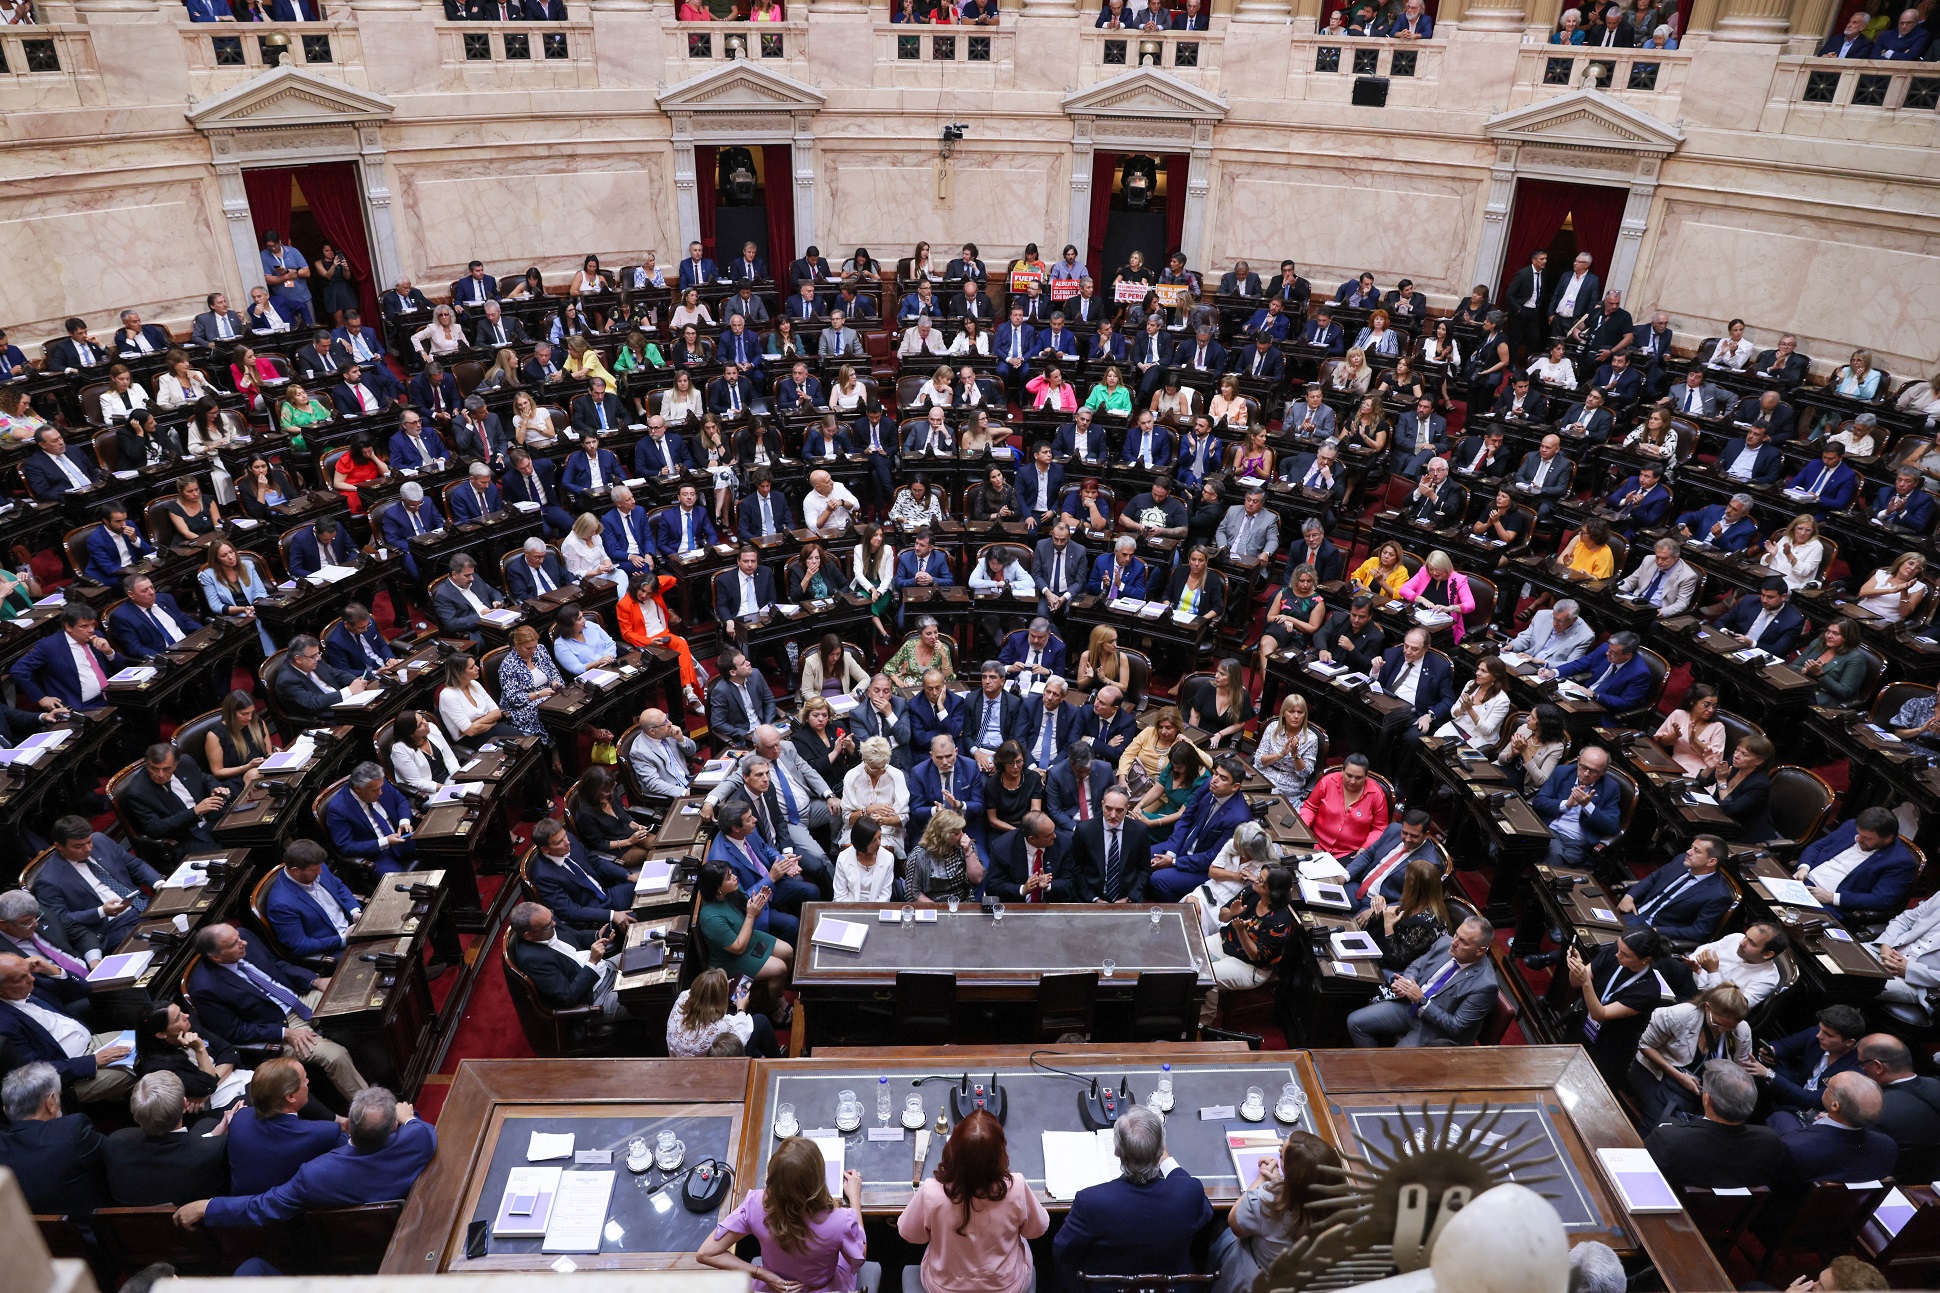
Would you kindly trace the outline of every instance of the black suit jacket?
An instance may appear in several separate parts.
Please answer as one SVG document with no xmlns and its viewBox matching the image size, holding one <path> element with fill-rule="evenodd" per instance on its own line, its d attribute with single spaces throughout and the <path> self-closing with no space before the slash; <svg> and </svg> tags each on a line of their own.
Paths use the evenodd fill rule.
<svg viewBox="0 0 1940 1293">
<path fill-rule="evenodd" d="M 1883 1106 L 1876 1128 L 1893 1137 L 1899 1147 L 1899 1157 L 1893 1175 L 1900 1183 L 1932 1181 L 1940 1146 L 1940 1079 L 1924 1076 L 1915 1077 L 1882 1087 Z"/>
<path fill-rule="evenodd" d="M 741 599 L 740 571 L 738 567 L 716 574 L 714 582 L 714 600 L 717 621 L 722 623 L 738 617 Z M 771 608 L 778 600 L 773 572 L 767 566 L 758 566 L 753 575 L 758 603 L 764 610 Z"/>
<path fill-rule="evenodd" d="M 11 1168 L 23 1189 L 30 1211 L 37 1214 L 84 1215 L 110 1202 L 103 1170 L 104 1140 L 86 1114 L 76 1113 L 49 1121 L 31 1120 L 0 1127 L 0 1166 Z"/>
<path fill-rule="evenodd" d="M 211 1118 L 189 1128 L 150 1138 L 137 1127 L 118 1129 L 107 1138 L 104 1151 L 110 1192 L 116 1205 L 126 1207 L 177 1205 L 228 1193 L 227 1136 L 205 1136 L 217 1123 Z"/>
<path fill-rule="evenodd" d="M 179 839 L 199 823 L 199 818 L 165 785 L 157 784 L 142 770 L 128 780 L 121 794 L 121 805 L 135 827 L 144 836 L 161 839 Z M 192 756 L 186 753 L 179 756 L 176 776 L 198 802 L 209 794 L 212 784 Z"/>
<path fill-rule="evenodd" d="M 311 722 L 330 714 L 331 707 L 340 696 L 336 694 L 326 695 L 292 666 L 286 664 L 275 679 L 274 690 L 287 715 L 300 722 Z M 340 692 L 352 679 L 320 661 L 315 674 Z"/>
<path fill-rule="evenodd" d="M 547 946 L 516 938 L 512 944 L 512 957 L 515 964 L 530 980 L 543 1001 L 555 1010 L 590 1004 L 599 978 L 597 971 Z M 555 930 L 560 939 L 581 950 L 590 949 L 595 938 L 593 932 L 574 928 L 556 921 Z"/>
<path fill-rule="evenodd" d="M 1025 901 L 1021 887 L 1030 874 L 1030 848 L 1024 830 L 1018 829 L 1010 833 L 996 849 L 986 878 L 986 891 L 1001 901 L 1019 903 Z M 1045 851 L 1045 865 L 1052 873 L 1053 879 L 1048 891 L 1040 896 L 1040 901 L 1057 902 L 1080 902 L 1074 883 L 1074 874 L 1067 855 L 1055 840 Z"/>
<path fill-rule="evenodd" d="M 1691 1186 L 1713 1189 L 1772 1187 L 1785 1181 L 1790 1164 L 1779 1133 L 1763 1125 L 1730 1125 L 1682 1113 L 1677 1118 L 1653 1130 L 1644 1145 L 1673 1189 Z"/>
<path fill-rule="evenodd" d="M 1096 816 L 1080 825 L 1073 835 L 1068 869 L 1075 894 L 1072 901 L 1089 902 L 1103 897 L 1106 853 L 1103 819 Z M 1122 900 L 1133 903 L 1144 902 L 1149 877 L 1152 848 L 1148 827 L 1129 814 L 1124 824 L 1121 854 L 1121 882 L 1127 885 Z"/>
</svg>

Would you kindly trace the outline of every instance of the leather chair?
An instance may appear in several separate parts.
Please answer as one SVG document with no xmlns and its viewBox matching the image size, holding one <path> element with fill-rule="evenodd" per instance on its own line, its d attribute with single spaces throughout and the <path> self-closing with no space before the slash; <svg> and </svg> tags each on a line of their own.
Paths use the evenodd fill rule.
<svg viewBox="0 0 1940 1293">
<path fill-rule="evenodd" d="M 1723 725 L 1725 734 L 1725 757 L 1728 759 L 1739 743 L 1748 736 L 1765 734 L 1761 725 L 1752 720 L 1720 708 L 1716 715 L 1718 721 Z"/>
<path fill-rule="evenodd" d="M 1149 970 L 1138 973 L 1132 996 L 1132 1041 L 1192 1041 L 1197 1034 L 1197 1014 L 1192 995 L 1199 975 L 1192 969 Z"/>
<path fill-rule="evenodd" d="M 1635 707 L 1617 716 L 1618 725 L 1642 728 L 1654 713 L 1662 698 L 1669 672 L 1668 662 L 1660 654 L 1646 647 L 1640 647 L 1639 652 L 1651 672 L 1652 682 L 1643 700 Z"/>
<path fill-rule="evenodd" d="M 1476 574 L 1466 574 L 1465 578 L 1471 590 L 1474 609 L 1463 616 L 1464 636 L 1468 637 L 1486 631 L 1492 621 L 1498 598 L 1498 591 L 1494 580 Z"/>
<path fill-rule="evenodd" d="M 480 681 L 495 702 L 500 701 L 500 666 L 512 648 L 507 646 L 495 648 L 486 652 L 479 660 L 481 675 Z"/>
<path fill-rule="evenodd" d="M 87 541 L 99 526 L 98 521 L 87 524 L 67 531 L 63 537 L 62 546 L 75 579 L 85 587 L 97 587 L 89 577 L 84 574 L 88 558 L 86 547 Z"/>
<path fill-rule="evenodd" d="M 501 964 L 515 1012 L 528 1043 L 537 1055 L 548 1057 L 603 1054 L 610 1032 L 599 1008 L 591 1004 L 561 1009 L 550 1006 L 541 999 L 531 981 L 513 961 L 511 950 L 516 933 L 508 926 L 501 937 Z"/>
<path fill-rule="evenodd" d="M 1869 721 L 1885 728 L 1904 705 L 1913 699 L 1934 696 L 1935 688 L 1929 685 L 1905 681 L 1896 681 L 1886 685 L 1876 696 L 1869 713 Z"/>
<path fill-rule="evenodd" d="M 1940 1201 L 1932 1187 L 1908 1186 L 1900 1188 L 1917 1210 L 1896 1233 L 1890 1233 L 1876 1218 L 1870 1219 L 1860 1228 L 1857 1239 L 1857 1250 L 1896 1287 L 1926 1287 L 1937 1283 L 1933 1272 L 1940 1267 Z"/>
<path fill-rule="evenodd" d="M 904 971 L 897 972 L 895 991 L 895 1035 L 899 1044 L 922 1045 L 945 1045 L 955 1040 L 959 1021 L 958 986 L 955 974 L 944 971 Z"/>
<path fill-rule="evenodd" d="M 107 792 L 113 804 L 115 816 L 127 837 L 132 851 L 164 873 L 172 870 L 186 852 L 185 846 L 178 841 L 141 835 L 123 803 L 123 793 L 135 775 L 144 775 L 145 762 L 139 759 L 112 775 L 108 783 Z"/>
<path fill-rule="evenodd" d="M 1152 670 L 1151 660 L 1143 652 L 1120 645 L 1119 650 L 1128 662 L 1129 672 L 1124 702 L 1132 706 L 1134 712 L 1142 712 L 1149 702 L 1149 687 Z"/>
<path fill-rule="evenodd" d="M 206 738 L 209 733 L 219 730 L 222 724 L 222 714 L 220 708 L 206 712 L 184 722 L 177 727 L 170 740 L 178 754 L 190 755 L 207 772 L 209 761 L 206 756 Z"/>
<path fill-rule="evenodd" d="M 1055 1043 L 1068 1034 L 1077 1033 L 1089 1040 L 1092 1035 L 1099 978 L 1096 971 L 1048 973 L 1041 976 L 1035 1001 L 1034 1036 L 1040 1044 Z"/>
<path fill-rule="evenodd" d="M 258 670 L 259 693 L 263 698 L 279 730 L 286 740 L 292 740 L 307 724 L 295 721 L 284 708 L 275 691 L 275 681 L 289 662 L 289 648 L 282 648 L 268 656 Z"/>
<path fill-rule="evenodd" d="M 1869 1186 L 1858 1186 L 1842 1182 L 1824 1182 L 1814 1185 L 1798 1203 L 1797 1209 L 1767 1249 L 1758 1271 L 1762 1279 L 1783 1256 L 1798 1264 L 1801 1257 L 1811 1262 L 1816 1270 L 1832 1257 L 1849 1251 L 1861 1226 L 1871 1217 L 1892 1187 L 1891 1178 Z"/>
<path fill-rule="evenodd" d="M 373 1275 L 377 1273 L 401 1215 L 405 1200 L 395 1200 L 354 1206 L 313 1210 L 305 1213 L 303 1223 L 312 1254 L 312 1270 L 329 1275 Z"/>
<path fill-rule="evenodd" d="M 1685 1186 L 1678 1192 L 1685 1211 L 1721 1263 L 1730 1255 L 1745 1231 L 1763 1212 L 1770 1202 L 1770 1189 L 1761 1186 L 1745 1191 L 1734 1191 L 1728 1194 L 1701 1187 Z"/>
<path fill-rule="evenodd" d="M 1823 830 L 1830 816 L 1834 797 L 1831 788 L 1815 772 L 1793 765 L 1781 765 L 1770 770 L 1770 809 L 1773 821 L 1782 836 L 1766 844 L 1773 852 L 1789 855 L 1800 849 Z"/>
</svg>

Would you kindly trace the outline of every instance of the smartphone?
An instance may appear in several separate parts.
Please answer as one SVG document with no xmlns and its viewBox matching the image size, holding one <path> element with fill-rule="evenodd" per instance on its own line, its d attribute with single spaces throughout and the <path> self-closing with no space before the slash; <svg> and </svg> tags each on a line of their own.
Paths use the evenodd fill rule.
<svg viewBox="0 0 1940 1293">
<path fill-rule="evenodd" d="M 751 992 L 752 982 L 750 977 L 744 975 L 737 978 L 732 995 L 738 997 Z"/>
</svg>

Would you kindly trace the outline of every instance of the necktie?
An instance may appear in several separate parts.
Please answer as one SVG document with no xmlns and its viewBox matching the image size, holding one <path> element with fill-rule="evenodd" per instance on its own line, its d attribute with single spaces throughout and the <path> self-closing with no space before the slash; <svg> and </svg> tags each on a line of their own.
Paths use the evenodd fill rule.
<svg viewBox="0 0 1940 1293">
<path fill-rule="evenodd" d="M 59 967 L 70 976 L 79 979 L 85 979 L 87 971 L 85 965 L 51 945 L 47 940 L 37 934 L 32 937 L 33 951 Z"/>
<path fill-rule="evenodd" d="M 1404 845 L 1396 848 L 1384 859 L 1370 871 L 1367 877 L 1358 890 L 1357 897 L 1364 901 L 1405 857 L 1407 851 Z"/>
<path fill-rule="evenodd" d="M 1033 878 L 1043 872 L 1043 848 L 1033 848 L 1030 874 Z M 1033 891 L 1026 896 L 1026 901 L 1030 903 L 1036 903 L 1040 901 L 1040 892 Z"/>
<path fill-rule="evenodd" d="M 774 533 L 772 514 L 772 504 L 768 496 L 761 496 L 760 507 L 762 522 L 762 533 L 764 536 Z M 752 580 L 747 580 L 751 584 Z"/>
<path fill-rule="evenodd" d="M 1648 919 L 1667 904 L 1673 898 L 1696 882 L 1699 878 L 1687 872 L 1665 890 L 1639 907 L 1637 911 L 1638 916 Z"/>
<path fill-rule="evenodd" d="M 287 1012 L 294 1013 L 300 1018 L 307 1021 L 311 1018 L 312 1011 L 291 989 L 262 971 L 244 959 L 235 963 L 245 979 Z"/>
<path fill-rule="evenodd" d="M 774 787 L 778 789 L 786 811 L 787 819 L 791 825 L 800 823 L 800 817 L 796 801 L 787 779 L 777 766 L 772 779 Z"/>
<path fill-rule="evenodd" d="M 1822 464 L 1820 473 L 1810 491 L 1813 497 L 1819 497 L 1822 491 L 1828 482 L 1832 471 Z"/>
<path fill-rule="evenodd" d="M 1055 742 L 1056 716 L 1054 711 L 1046 710 L 1043 716 L 1037 748 L 1039 766 L 1046 768 L 1051 767 L 1055 756 Z"/>
<path fill-rule="evenodd" d="M 1422 1003 L 1410 1003 L 1410 1014 L 1418 1014 L 1422 1004 L 1428 1000 L 1446 984 L 1461 967 L 1451 958 L 1422 986 L 1423 998 Z"/>
<path fill-rule="evenodd" d="M 407 514 L 411 522 L 414 536 L 425 532 L 421 514 L 418 510 L 407 508 Z"/>
<path fill-rule="evenodd" d="M 98 687 L 101 691 L 105 691 L 107 684 L 107 676 L 92 648 L 83 644 L 81 649 L 91 668 Z"/>
<path fill-rule="evenodd" d="M 1088 792 L 1088 777 L 1082 780 L 1074 779 L 1074 784 L 1077 794 L 1076 819 L 1081 822 L 1088 821 L 1091 815 L 1091 796 Z"/>
<path fill-rule="evenodd" d="M 151 624 L 161 636 L 164 642 L 171 645 L 183 635 L 163 623 L 161 619 L 156 613 L 155 609 L 151 607 L 145 610 L 145 614 Z"/>
<path fill-rule="evenodd" d="M 539 503 L 543 507 L 545 500 L 543 485 L 535 470 L 527 476 L 534 496 L 534 501 Z"/>
<path fill-rule="evenodd" d="M 234 334 L 228 316 L 224 314 L 217 316 L 218 332 L 218 338 L 225 340 L 232 339 Z"/>
<path fill-rule="evenodd" d="M 1117 901 L 1120 891 L 1120 880 L 1119 873 L 1121 857 L 1120 845 L 1121 832 L 1115 829 L 1107 832 L 1106 863 L 1105 867 L 1104 896 L 1109 903 Z"/>
<path fill-rule="evenodd" d="M 1666 572 L 1660 567 L 1655 573 L 1644 591 L 1643 599 L 1654 603 L 1664 579 Z"/>
<path fill-rule="evenodd" d="M 595 406 L 597 413 L 599 430 L 604 431 L 608 429 L 608 424 L 607 417 L 603 401 L 597 401 Z"/>
</svg>

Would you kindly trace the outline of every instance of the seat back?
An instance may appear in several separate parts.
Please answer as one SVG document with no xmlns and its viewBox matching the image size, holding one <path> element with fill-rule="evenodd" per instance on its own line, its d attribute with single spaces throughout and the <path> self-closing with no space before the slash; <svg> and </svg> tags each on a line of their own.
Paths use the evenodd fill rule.
<svg viewBox="0 0 1940 1293">
<path fill-rule="evenodd" d="M 1862 1224 L 1871 1217 L 1891 1187 L 1889 1182 L 1860 1187 L 1838 1182 L 1821 1182 L 1811 1187 L 1786 1226 L 1782 1237 L 1768 1249 L 1760 1274 L 1769 1269 L 1780 1255 L 1809 1256 L 1816 1262 L 1848 1251 Z"/>
<path fill-rule="evenodd" d="M 1906 681 L 1894 681 L 1881 689 L 1870 710 L 1869 719 L 1873 723 L 1884 727 L 1911 700 L 1935 695 L 1935 687 L 1925 684 Z"/>
<path fill-rule="evenodd" d="M 67 557 L 70 569 L 77 579 L 86 579 L 84 572 L 87 562 L 86 544 L 93 532 L 100 526 L 96 521 L 70 530 L 63 537 L 63 549 Z"/>
<path fill-rule="evenodd" d="M 1149 658 L 1143 652 L 1120 645 L 1119 652 L 1128 661 L 1128 681 L 1124 700 L 1135 712 L 1142 711 L 1147 703 L 1152 666 Z"/>
<path fill-rule="evenodd" d="M 1861 704 L 1865 703 L 1866 698 L 1872 696 L 1879 685 L 1886 667 L 1884 657 L 1871 646 L 1863 643 L 1855 649 L 1864 661 L 1865 669 L 1863 680 L 1860 688 L 1856 694 L 1856 700 Z"/>
<path fill-rule="evenodd" d="M 1720 1260 L 1724 1259 L 1735 1246 L 1740 1235 L 1769 1203 L 1770 1190 L 1763 1186 L 1727 1194 L 1700 1187 L 1685 1186 L 1678 1192 L 1685 1211 Z"/>
<path fill-rule="evenodd" d="M 1074 1032 L 1089 1041 L 1092 1032 L 1098 979 L 1097 971 L 1047 973 L 1041 976 L 1036 1000 L 1035 1037 L 1041 1043 L 1052 1043 Z"/>
<path fill-rule="evenodd" d="M 1813 771 L 1794 765 L 1780 765 L 1770 771 L 1770 811 L 1773 822 L 1783 840 L 1802 843 L 1816 837 L 1826 824 L 1832 809 L 1833 793 L 1829 785 Z"/>
<path fill-rule="evenodd" d="M 314 1246 L 314 1257 L 321 1271 L 331 1274 L 344 1275 L 377 1273 L 404 1206 L 403 1199 L 346 1207 L 310 1210 L 304 1214 L 305 1229 Z"/>
<path fill-rule="evenodd" d="M 1463 616 L 1464 636 L 1477 633 L 1485 629 L 1491 623 L 1497 603 L 1498 591 L 1494 581 L 1479 575 L 1466 574 L 1465 579 L 1471 591 L 1474 608 Z"/>
<path fill-rule="evenodd" d="M 954 1040 L 959 1016 L 957 979 L 953 973 L 942 971 L 899 971 L 896 976 L 896 1036 L 899 1044 L 942 1045 Z"/>
<path fill-rule="evenodd" d="M 1663 695 L 1669 673 L 1669 665 L 1662 655 L 1646 647 L 1640 647 L 1639 652 L 1651 673 L 1651 684 L 1645 696 L 1635 708 L 1620 716 L 1624 722 L 1634 726 L 1641 726 L 1643 719 L 1655 711 Z"/>
<path fill-rule="evenodd" d="M 1727 759 L 1741 740 L 1750 735 L 1764 735 L 1764 729 L 1756 722 L 1726 710 L 1719 709 L 1715 716 L 1723 726 L 1725 733 L 1725 755 Z"/>
<path fill-rule="evenodd" d="M 495 702 L 500 700 L 500 670 L 504 660 L 512 648 L 507 646 L 488 650 L 478 661 L 481 672 L 481 681 Z"/>
<path fill-rule="evenodd" d="M 228 1274 L 228 1269 L 221 1266 L 221 1255 L 207 1227 L 185 1228 L 174 1223 L 175 1204 L 142 1207 L 115 1207 L 96 1209 L 91 1220 L 99 1243 L 129 1270 L 160 1262 L 174 1266 L 179 1273 Z"/>
<path fill-rule="evenodd" d="M 205 748 L 207 734 L 219 730 L 222 724 L 222 714 L 220 709 L 205 712 L 183 723 L 176 728 L 171 738 L 171 742 L 178 753 L 191 756 L 206 770 L 209 763 Z"/>
<path fill-rule="evenodd" d="M 1627 835 L 1630 829 L 1638 800 L 1638 788 L 1635 779 L 1628 773 L 1612 765 L 1606 769 L 1605 775 L 1611 777 L 1618 785 L 1620 797 L 1620 821 L 1619 836 Z"/>
<path fill-rule="evenodd" d="M 1191 1041 L 1196 1033 L 1196 1010 L 1192 1001 L 1198 975 L 1193 969 L 1140 971 L 1132 994 L 1132 1041 Z"/>
</svg>

